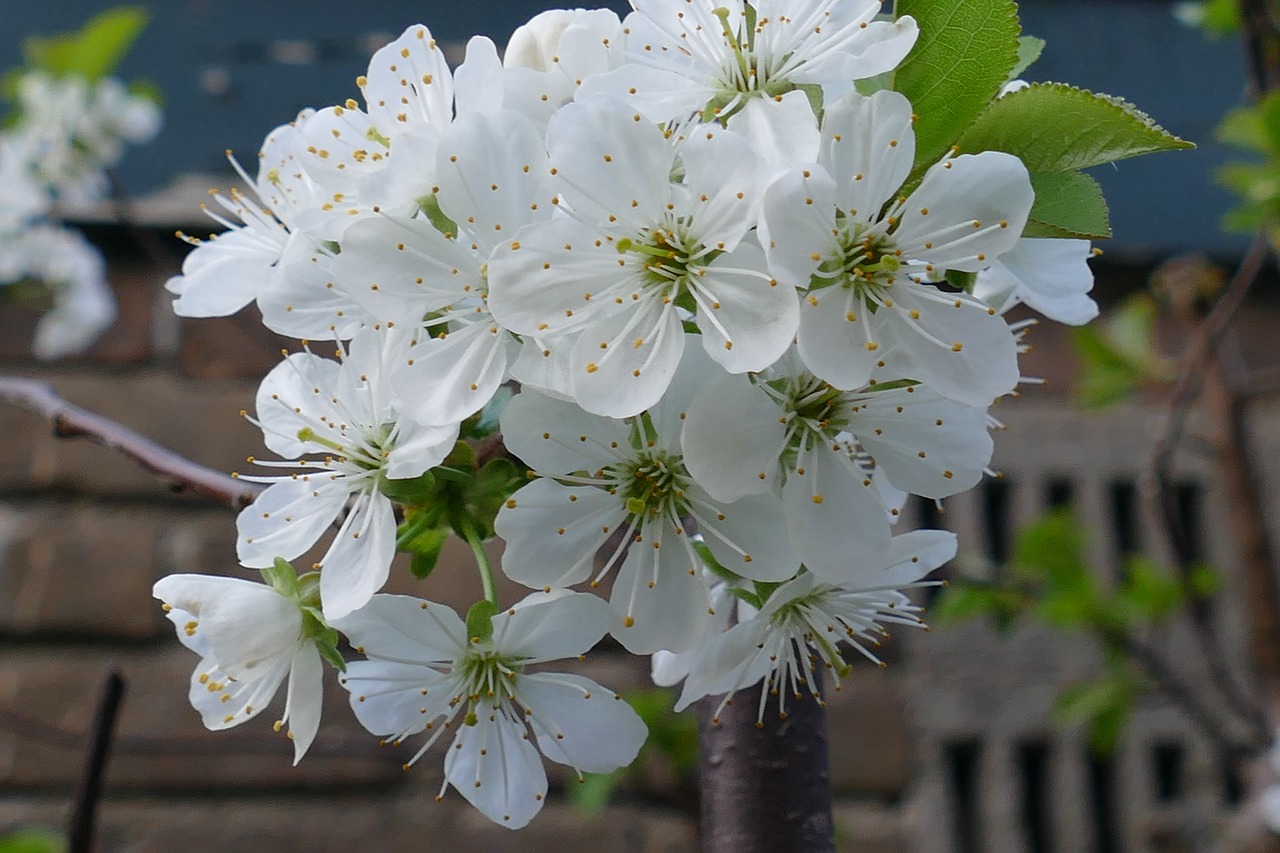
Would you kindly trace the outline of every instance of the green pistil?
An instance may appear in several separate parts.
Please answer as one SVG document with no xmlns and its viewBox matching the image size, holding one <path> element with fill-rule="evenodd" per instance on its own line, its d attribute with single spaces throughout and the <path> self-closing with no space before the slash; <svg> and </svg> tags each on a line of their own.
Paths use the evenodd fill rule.
<svg viewBox="0 0 1280 853">
<path fill-rule="evenodd" d="M 684 499 L 686 482 L 682 460 L 677 456 L 657 455 L 637 462 L 616 472 L 628 514 L 642 520 L 648 518 L 662 518 L 668 516 L 673 509 L 679 509 Z"/>
<path fill-rule="evenodd" d="M 500 691 L 511 694 L 511 687 L 522 668 L 519 659 L 504 657 L 492 651 L 468 653 L 459 665 L 467 688 L 468 707 L 463 721 L 466 726 L 475 726 L 479 720 L 476 709 L 480 700 L 493 700 Z"/>
<path fill-rule="evenodd" d="M 304 427 L 298 431 L 297 436 L 298 440 L 305 443 L 315 444 L 329 449 L 341 455 L 343 459 L 349 449 L 330 439 L 321 436 L 309 427 Z"/>
<path fill-rule="evenodd" d="M 815 595 L 797 599 L 779 610 L 772 619 L 773 623 L 783 630 L 793 621 L 805 627 L 806 640 L 818 651 L 819 655 L 826 663 L 834 668 L 838 677 L 842 679 L 848 676 L 852 668 L 843 658 L 836 645 L 822 632 L 813 631 L 805 613 L 811 601 L 819 597 Z"/>
</svg>

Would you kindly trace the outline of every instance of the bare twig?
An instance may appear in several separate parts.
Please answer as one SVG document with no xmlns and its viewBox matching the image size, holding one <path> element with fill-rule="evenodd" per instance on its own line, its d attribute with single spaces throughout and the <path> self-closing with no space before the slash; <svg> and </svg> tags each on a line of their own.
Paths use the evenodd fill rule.
<svg viewBox="0 0 1280 853">
<path fill-rule="evenodd" d="M 84 768 L 78 783 L 69 821 L 68 842 L 68 853 L 90 853 L 93 849 L 94 827 L 98 802 L 109 756 L 118 712 L 124 693 L 124 681 L 119 671 L 113 668 L 104 681 L 91 732 L 89 750 L 85 758 Z"/>
<path fill-rule="evenodd" d="M 47 384 L 36 380 L 13 377 L 0 377 L 0 401 L 39 414 L 51 422 L 54 435 L 60 438 L 87 437 L 132 459 L 143 467 L 167 480 L 175 490 L 187 491 L 213 499 L 237 509 L 251 504 L 264 487 L 243 481 L 193 462 L 150 439 L 106 417 L 73 405 L 61 397 Z"/>
<path fill-rule="evenodd" d="M 1236 315 L 1270 255 L 1269 243 L 1261 233 L 1256 236 L 1240 266 L 1210 312 L 1196 327 L 1193 339 L 1187 350 L 1178 379 L 1170 395 L 1168 419 L 1154 446 L 1151 465 L 1154 501 L 1173 547 L 1177 567 L 1185 584 L 1189 585 L 1197 558 L 1189 529 L 1180 509 L 1173 471 L 1176 454 L 1186 439 L 1186 426 L 1192 406 L 1203 390 L 1210 375 L 1222 376 L 1216 365 L 1216 358 Z M 1208 601 L 1191 595 L 1188 612 L 1200 646 L 1207 658 L 1210 679 L 1231 710 L 1250 726 L 1257 740 L 1266 743 L 1270 729 L 1265 714 L 1233 677 L 1232 670 L 1224 664 L 1228 658 L 1214 627 Z M 1228 440 L 1218 442 L 1218 461 L 1230 481 L 1242 467 L 1247 477 L 1247 465 L 1242 461 L 1231 464 L 1223 457 L 1240 451 Z M 1251 623 L 1264 624 L 1272 621 L 1261 613 Z M 1261 643 L 1274 645 L 1274 639 L 1260 638 Z M 1263 608 L 1265 601 L 1254 603 Z"/>
</svg>

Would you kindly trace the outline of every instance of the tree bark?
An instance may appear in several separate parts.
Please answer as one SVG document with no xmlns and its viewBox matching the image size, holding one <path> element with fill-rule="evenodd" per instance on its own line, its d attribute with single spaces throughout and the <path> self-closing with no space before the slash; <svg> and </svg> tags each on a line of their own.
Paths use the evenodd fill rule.
<svg viewBox="0 0 1280 853">
<path fill-rule="evenodd" d="M 762 727 L 757 724 L 761 685 L 740 691 L 713 723 L 712 718 L 723 697 L 708 697 L 699 704 L 699 728 L 702 853 L 831 853 L 835 848 L 830 786 L 828 733 L 825 706 L 811 695 L 788 697 L 785 719 L 777 712 L 777 697 L 769 696 Z M 821 694 L 821 672 L 812 676 L 813 692 Z"/>
</svg>

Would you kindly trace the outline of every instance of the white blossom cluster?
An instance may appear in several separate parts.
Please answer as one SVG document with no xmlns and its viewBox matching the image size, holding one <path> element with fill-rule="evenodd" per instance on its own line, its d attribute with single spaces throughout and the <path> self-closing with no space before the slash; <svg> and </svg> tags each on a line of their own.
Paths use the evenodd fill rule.
<svg viewBox="0 0 1280 853">
<path fill-rule="evenodd" d="M 115 298 L 107 284 L 102 256 L 79 232 L 54 223 L 54 202 L 88 202 L 104 197 L 108 188 L 107 170 L 120 162 L 126 144 L 147 142 L 160 130 L 160 110 L 152 99 L 130 93 L 121 81 L 110 76 L 93 83 L 77 75 L 55 76 L 42 71 L 28 71 L 16 80 L 17 100 L 13 119 L 0 134 L 0 287 L 27 281 L 41 282 L 52 305 L 37 325 L 33 346 L 36 357 L 54 359 L 86 350 L 116 318 Z"/>
<path fill-rule="evenodd" d="M 1022 239 L 1035 194 L 1022 161 L 1006 153 L 948 154 L 914 181 L 914 109 L 904 96 L 870 83 L 906 58 L 918 36 L 912 18 L 884 19 L 879 0 L 636 0 L 625 21 L 608 11 L 547 11 L 516 31 L 502 53 L 485 37 L 471 39 L 463 63 L 451 71 L 427 26 L 413 26 L 373 56 L 356 100 L 302 114 L 266 137 L 249 189 L 220 197 L 225 233 L 197 245 L 168 287 L 182 316 L 226 316 L 255 301 L 269 329 L 301 340 L 336 342 L 336 360 L 304 350 L 288 356 L 261 384 L 254 414 L 281 471 L 238 520 L 238 559 L 269 574 L 270 584 L 175 575 L 156 585 L 184 642 L 202 655 L 190 696 L 212 729 L 254 717 L 288 676 L 287 721 L 300 759 L 319 725 L 319 655 L 339 630 L 362 656 L 340 676 L 362 725 L 390 741 L 448 739 L 445 780 L 492 820 L 517 828 L 537 814 L 547 787 L 538 753 L 582 771 L 603 772 L 631 762 L 646 727 L 609 689 L 541 665 L 583 654 L 607 633 L 633 654 L 653 654 L 656 679 L 684 685 L 680 705 L 764 683 L 782 697 L 807 690 L 815 666 L 846 675 L 843 646 L 867 655 L 886 624 L 921 624 L 904 592 L 955 554 L 952 533 L 893 530 L 907 493 L 938 500 L 975 486 L 991 461 L 988 406 L 1019 383 L 1019 338 L 1002 313 L 1020 300 L 1066 323 L 1092 316 L 1087 241 Z M 534 592 L 512 607 L 474 608 L 466 620 L 440 603 L 379 593 L 421 507 L 403 498 L 407 484 L 457 475 L 458 441 L 514 381 L 520 389 L 499 416 L 504 447 L 529 469 L 527 484 L 504 497 L 492 527 L 505 544 L 501 572 Z M 300 580 L 279 570 L 323 541 L 323 554 Z M 977 274 L 972 293 L 947 283 L 947 273 Z M 479 533 L 462 522 L 460 532 L 479 550 Z"/>
</svg>

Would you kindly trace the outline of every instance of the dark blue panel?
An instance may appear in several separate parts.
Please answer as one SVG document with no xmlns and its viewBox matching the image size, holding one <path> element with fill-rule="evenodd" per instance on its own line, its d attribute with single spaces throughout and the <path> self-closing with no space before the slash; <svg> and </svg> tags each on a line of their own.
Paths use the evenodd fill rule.
<svg viewBox="0 0 1280 853">
<path fill-rule="evenodd" d="M 321 4 L 299 0 L 148 0 L 154 19 L 122 73 L 158 81 L 167 96 L 166 128 L 154 143 L 130 154 L 121 173 L 130 189 L 139 193 L 162 186 L 177 172 L 221 170 L 224 149 L 232 148 L 249 161 L 265 133 L 304 106 L 323 106 L 358 96 L 353 79 L 364 70 L 371 50 L 413 23 L 426 23 L 441 42 L 461 45 L 472 33 L 488 34 L 501 44 L 515 27 L 549 3 L 478 0 L 445 3 L 437 0 Z M 1171 130 L 1202 145 L 1198 151 L 1155 155 L 1095 170 L 1112 204 L 1115 238 L 1107 248 L 1115 254 L 1168 253 L 1193 248 L 1235 252 L 1245 239 L 1222 236 L 1216 225 L 1230 198 L 1211 184 L 1210 170 L 1227 156 L 1211 139 L 1211 130 L 1224 111 L 1239 100 L 1244 73 L 1234 41 L 1211 42 L 1174 21 L 1168 3 L 1137 0 L 1027 0 L 1023 4 L 1024 31 L 1049 39 L 1049 48 L 1028 77 L 1038 80 L 1059 80 L 1125 97 L 1143 107 Z M 104 6 L 101 0 L 62 0 L 44 3 L 6 2 L 5 27 L 7 33 L 48 32 L 75 27 Z M 0 68 L 18 62 L 17 38 L 0 44 Z M 312 54 L 307 64 L 290 64 L 288 54 L 295 43 Z"/>
</svg>

